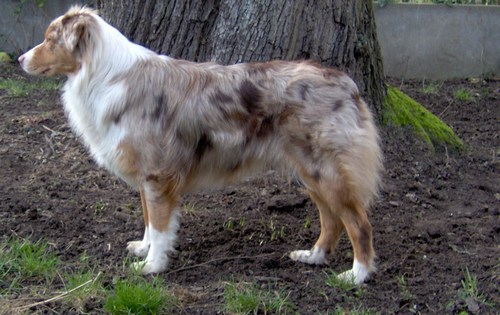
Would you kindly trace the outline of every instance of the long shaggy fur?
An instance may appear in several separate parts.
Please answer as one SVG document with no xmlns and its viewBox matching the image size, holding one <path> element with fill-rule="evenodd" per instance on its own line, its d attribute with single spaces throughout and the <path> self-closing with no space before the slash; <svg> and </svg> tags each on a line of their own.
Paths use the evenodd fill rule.
<svg viewBox="0 0 500 315">
<path fill-rule="evenodd" d="M 309 62 L 289 62 L 279 61 L 224 66 L 213 63 L 195 63 L 163 56 L 132 43 L 89 8 L 73 7 L 64 15 L 53 21 L 47 29 L 44 42 L 19 58 L 20 65 L 29 73 L 46 75 L 65 74 L 68 78 L 63 90 L 64 107 L 74 131 L 81 137 L 96 161 L 140 191 L 145 222 L 145 236 L 142 241 L 130 242 L 129 252 L 146 257 L 143 264 L 137 265 L 144 273 L 161 272 L 168 266 L 168 251 L 172 250 L 177 228 L 177 205 L 182 194 L 195 189 L 223 185 L 268 167 L 282 167 L 298 174 L 320 212 L 321 234 L 312 250 L 298 250 L 290 254 L 292 259 L 309 263 L 324 263 L 328 252 L 333 250 L 342 231 L 346 229 L 353 245 L 354 255 L 353 269 L 343 274 L 361 283 L 374 268 L 371 226 L 365 213 L 377 192 L 382 164 L 377 132 L 370 112 L 353 81 L 344 73 Z"/>
</svg>

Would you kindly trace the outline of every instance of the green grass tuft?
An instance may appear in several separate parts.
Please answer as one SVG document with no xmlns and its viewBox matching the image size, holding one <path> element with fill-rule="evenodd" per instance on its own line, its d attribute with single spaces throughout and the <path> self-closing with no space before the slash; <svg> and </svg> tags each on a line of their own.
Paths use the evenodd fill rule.
<svg viewBox="0 0 500 315">
<path fill-rule="evenodd" d="M 471 299 L 477 302 L 481 303 L 485 303 L 486 301 L 485 297 L 478 291 L 477 277 L 469 272 L 469 270 L 466 266 L 464 273 L 464 278 L 461 282 L 462 287 L 459 293 L 459 297 L 464 300 Z"/>
<path fill-rule="evenodd" d="M 443 82 L 441 81 L 432 81 L 428 83 L 426 85 L 424 81 L 420 90 L 421 93 L 426 94 L 438 94 L 441 89 L 443 85 Z"/>
<path fill-rule="evenodd" d="M 196 204 L 190 203 L 186 203 L 182 205 L 182 209 L 185 214 L 189 216 L 192 216 L 196 217 L 197 213 L 197 209 L 195 205 Z"/>
<path fill-rule="evenodd" d="M 406 302 L 412 300 L 413 298 L 413 296 L 409 290 L 404 274 L 403 276 L 398 277 L 398 284 L 400 291 L 401 298 Z"/>
<path fill-rule="evenodd" d="M 160 278 L 156 277 L 150 281 L 137 275 L 132 275 L 129 279 L 118 280 L 113 291 L 104 304 L 104 310 L 111 314 L 166 314 L 170 313 L 174 303 L 174 298 L 166 289 Z"/>
<path fill-rule="evenodd" d="M 85 253 L 81 255 L 77 269 L 65 267 L 66 272 L 59 272 L 63 268 L 57 256 L 51 252 L 48 244 L 43 241 L 32 242 L 27 240 L 14 237 L 0 239 L 0 305 L 0 314 L 11 314 L 13 309 L 18 311 L 31 309 L 30 303 L 52 299 L 56 306 L 63 305 L 77 313 L 85 313 L 89 305 L 97 305 L 110 314 L 169 314 L 176 305 L 176 301 L 171 293 L 163 284 L 159 278 L 144 278 L 139 272 L 130 274 L 125 280 L 119 280 L 110 287 L 104 287 L 101 275 Z"/>
<path fill-rule="evenodd" d="M 469 90 L 461 88 L 461 89 L 456 90 L 454 93 L 454 98 L 459 101 L 465 102 L 469 102 L 473 100 L 474 99 L 472 94 Z"/>
<path fill-rule="evenodd" d="M 224 288 L 225 307 L 227 312 L 231 314 L 283 314 L 292 313 L 292 305 L 288 300 L 288 296 L 285 296 L 284 292 L 259 289 L 255 283 L 227 283 Z"/>
<path fill-rule="evenodd" d="M 94 272 L 85 270 L 80 270 L 75 273 L 67 275 L 66 282 L 66 291 L 72 291 L 70 295 L 73 298 L 81 299 L 85 300 L 90 296 L 96 296 L 103 293 L 104 289 L 99 279 L 99 273 L 97 276 Z M 77 288 L 81 288 L 78 290 L 73 290 Z"/>
<path fill-rule="evenodd" d="M 27 96 L 33 90 L 33 86 L 26 83 L 22 81 L 10 79 L 2 79 L 4 78 L 0 79 L 0 90 L 5 90 L 8 96 L 16 97 Z"/>
<path fill-rule="evenodd" d="M 103 297 L 106 293 L 101 281 L 100 273 L 97 274 L 93 271 L 86 270 L 78 270 L 65 276 L 65 291 L 69 293 L 65 298 L 63 303 L 68 305 L 81 314 L 85 313 L 87 303 L 91 301 L 98 301 L 98 303 L 102 303 Z"/>
<path fill-rule="evenodd" d="M 495 303 L 488 301 L 485 296 L 479 291 L 477 277 L 473 274 L 471 274 L 467 266 L 464 271 L 464 277 L 461 281 L 461 287 L 458 292 L 458 301 L 454 300 L 449 302 L 446 307 L 448 311 L 452 311 L 453 313 L 464 314 L 468 314 L 472 313 L 475 314 L 479 313 L 483 313 L 485 311 L 480 312 L 481 307 L 485 307 L 494 309 L 496 307 Z"/>
<path fill-rule="evenodd" d="M 433 152 L 436 146 L 444 146 L 450 149 L 458 151 L 463 150 L 463 143 L 455 134 L 452 129 L 421 105 L 413 100 L 395 87 L 388 86 L 386 98 L 384 102 L 384 111 L 382 114 L 382 123 L 386 125 L 403 126 L 411 127 L 417 135 L 427 143 Z"/>
<path fill-rule="evenodd" d="M 5 90 L 8 96 L 15 97 L 24 97 L 29 95 L 33 90 L 52 91 L 58 90 L 63 86 L 60 80 L 56 78 L 46 78 L 40 79 L 34 82 L 27 82 L 26 80 L 22 80 L 7 78 L 8 79 L 0 78 L 0 90 Z"/>
<path fill-rule="evenodd" d="M 26 279 L 37 279 L 51 282 L 55 275 L 60 262 L 57 256 L 49 251 L 47 243 L 43 241 L 38 241 L 34 243 L 28 240 L 13 239 L 9 239 L 2 242 L 0 246 L 0 282 L 3 282 L 3 278 L 21 282 Z"/>
</svg>

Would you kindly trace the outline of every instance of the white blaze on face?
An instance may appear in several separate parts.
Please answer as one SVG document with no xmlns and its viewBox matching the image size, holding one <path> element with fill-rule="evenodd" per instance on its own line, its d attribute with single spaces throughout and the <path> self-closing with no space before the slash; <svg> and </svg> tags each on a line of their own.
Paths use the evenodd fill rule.
<svg viewBox="0 0 500 315">
<path fill-rule="evenodd" d="M 31 72 L 30 66 L 29 66 L 34 54 L 35 49 L 36 49 L 42 44 L 39 44 L 39 45 L 33 48 L 18 58 L 19 63 L 24 71 L 30 74 L 35 74 Z"/>
</svg>

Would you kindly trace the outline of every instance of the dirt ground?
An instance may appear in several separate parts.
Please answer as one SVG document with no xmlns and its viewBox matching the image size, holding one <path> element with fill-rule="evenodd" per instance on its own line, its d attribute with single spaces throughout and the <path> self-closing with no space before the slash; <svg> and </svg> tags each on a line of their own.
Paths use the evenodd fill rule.
<svg viewBox="0 0 500 315">
<path fill-rule="evenodd" d="M 340 305 L 344 310 L 367 309 L 385 314 L 400 313 L 440 314 L 466 311 L 471 314 L 497 314 L 500 303 L 500 219 L 500 81 L 447 81 L 433 93 L 423 93 L 423 82 L 389 81 L 421 103 L 451 126 L 466 145 L 466 152 L 459 154 L 440 148 L 432 155 L 405 130 L 385 128 L 382 132 L 386 168 L 382 193 L 371 212 L 378 270 L 363 287 L 361 294 L 340 291 L 325 284 L 326 274 L 332 270 L 339 272 L 350 268 L 352 261 L 351 247 L 345 234 L 327 266 L 315 267 L 293 262 L 286 256 L 291 250 L 310 248 L 319 234 L 317 211 L 297 183 L 270 172 L 222 190 L 206 191 L 186 196 L 183 202 L 183 214 L 176 255 L 172 258 L 170 271 L 162 275 L 167 283 L 183 292 L 182 305 L 178 312 L 184 314 L 219 314 L 224 303 L 223 288 L 224 281 L 247 281 L 287 292 L 295 310 L 301 314 L 327 313 Z M 78 257 L 85 252 L 95 262 L 109 287 L 115 277 L 124 276 L 114 267 L 124 264 L 126 242 L 142 238 L 143 227 L 139 196 L 122 182 L 96 166 L 79 141 L 69 130 L 57 92 L 35 90 L 26 97 L 11 97 L 0 89 L 0 237 L 20 237 L 34 240 L 45 239 L 68 267 L 78 268 Z M 462 298 L 459 293 L 466 268 L 477 277 L 478 289 L 488 303 Z M 0 65 L 0 77 L 31 81 L 37 79 L 23 75 L 15 65 Z M 55 302 L 41 309 L 41 313 L 67 313 L 72 311 Z M 473 100 L 460 101 L 453 95 L 459 88 L 472 92 Z M 85 313 L 102 313 L 100 303 L 87 303 Z"/>
</svg>

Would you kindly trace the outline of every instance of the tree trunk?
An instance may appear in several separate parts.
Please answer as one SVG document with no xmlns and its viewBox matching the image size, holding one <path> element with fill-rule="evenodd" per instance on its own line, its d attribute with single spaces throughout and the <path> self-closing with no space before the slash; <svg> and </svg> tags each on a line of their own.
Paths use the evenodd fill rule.
<svg viewBox="0 0 500 315">
<path fill-rule="evenodd" d="M 376 30 L 371 0 L 230 0 L 195 0 L 173 1 L 143 0 L 97 0 L 97 6 L 104 18 L 120 30 L 133 41 L 172 57 L 196 61 L 214 61 L 224 64 L 255 61 L 266 61 L 274 59 L 289 60 L 308 59 L 316 61 L 324 65 L 338 68 L 346 72 L 355 80 L 363 94 L 376 113 L 380 111 L 385 93 L 382 60 L 376 34 Z"/>
</svg>

